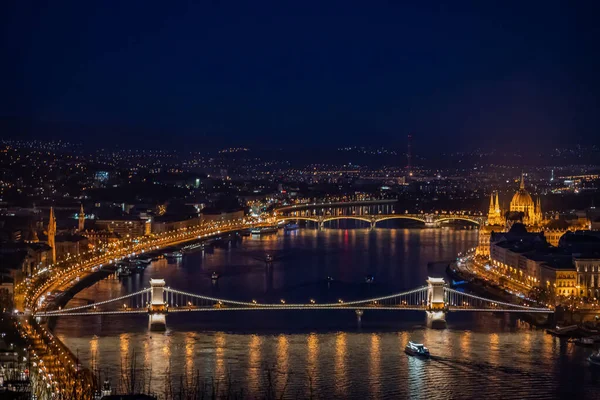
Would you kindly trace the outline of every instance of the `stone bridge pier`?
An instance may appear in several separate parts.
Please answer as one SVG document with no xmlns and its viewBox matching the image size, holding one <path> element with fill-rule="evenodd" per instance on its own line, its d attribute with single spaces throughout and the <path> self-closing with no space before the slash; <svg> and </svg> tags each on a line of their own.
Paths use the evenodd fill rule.
<svg viewBox="0 0 600 400">
<path fill-rule="evenodd" d="M 150 279 L 151 300 L 148 306 L 149 324 L 149 329 L 152 331 L 162 331 L 166 330 L 166 316 L 168 309 L 164 299 L 164 295 L 165 279 Z"/>
<path fill-rule="evenodd" d="M 435 220 L 433 215 L 426 215 L 425 218 L 425 225 L 428 227 L 438 227 L 439 225 Z"/>
<path fill-rule="evenodd" d="M 428 328 L 438 329 L 442 329 L 446 328 L 446 319 L 447 305 L 445 301 L 445 283 L 443 278 L 433 278 L 429 277 L 427 281 L 428 285 L 426 315 Z"/>
</svg>

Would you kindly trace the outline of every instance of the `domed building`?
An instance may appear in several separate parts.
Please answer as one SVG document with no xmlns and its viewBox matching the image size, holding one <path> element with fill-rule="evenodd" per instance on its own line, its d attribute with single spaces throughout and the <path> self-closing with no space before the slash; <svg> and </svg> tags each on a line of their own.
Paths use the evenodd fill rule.
<svg viewBox="0 0 600 400">
<path fill-rule="evenodd" d="M 528 227 L 541 228 L 544 223 L 540 199 L 538 198 L 536 202 L 525 188 L 524 176 L 522 175 L 519 189 L 514 195 L 511 201 L 509 210 L 502 210 L 500 206 L 500 200 L 497 192 L 491 194 L 487 222 L 486 226 L 480 227 L 479 232 L 479 241 L 476 254 L 486 257 L 490 256 L 490 240 L 492 232 L 501 232 L 511 227 L 516 223 L 521 223 Z"/>
<path fill-rule="evenodd" d="M 523 214 L 523 223 L 528 226 L 539 225 L 541 224 L 543 217 L 541 207 L 540 199 L 538 198 L 535 204 L 530 194 L 525 188 L 524 176 L 522 174 L 520 187 L 513 197 L 510 203 L 510 212 L 517 212 Z"/>
</svg>

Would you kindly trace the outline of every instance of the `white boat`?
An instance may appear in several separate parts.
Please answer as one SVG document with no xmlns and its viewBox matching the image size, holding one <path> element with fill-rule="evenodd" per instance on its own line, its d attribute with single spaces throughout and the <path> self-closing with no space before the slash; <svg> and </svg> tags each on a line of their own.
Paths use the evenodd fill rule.
<svg viewBox="0 0 600 400">
<path fill-rule="evenodd" d="M 278 228 L 276 227 L 278 226 L 266 226 L 268 227 L 253 228 L 250 230 L 251 234 L 256 235 L 271 233 L 277 233 Z"/>
<path fill-rule="evenodd" d="M 165 253 L 165 257 L 170 258 L 181 258 L 183 257 L 183 253 L 180 251 L 175 251 L 173 252 Z"/>
<path fill-rule="evenodd" d="M 587 359 L 588 362 L 592 365 L 596 366 L 600 366 L 600 352 L 595 352 L 597 353 L 592 353 Z"/>
<path fill-rule="evenodd" d="M 584 337 L 586 338 L 581 338 L 576 341 L 575 343 L 583 346 L 593 346 L 594 344 L 594 338 L 590 337 Z"/>
<path fill-rule="evenodd" d="M 213 280 L 215 280 L 219 279 L 219 274 L 217 272 L 213 272 L 211 276 L 212 281 Z"/>
<path fill-rule="evenodd" d="M 405 348 L 405 353 L 406 353 L 413 356 L 425 358 L 429 358 L 430 354 L 429 349 L 422 344 L 412 343 L 414 342 L 409 341 Z"/>
</svg>

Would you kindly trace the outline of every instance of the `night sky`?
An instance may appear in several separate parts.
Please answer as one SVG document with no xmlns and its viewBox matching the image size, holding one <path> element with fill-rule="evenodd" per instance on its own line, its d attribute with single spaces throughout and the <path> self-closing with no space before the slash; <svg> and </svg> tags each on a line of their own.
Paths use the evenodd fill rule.
<svg viewBox="0 0 600 400">
<path fill-rule="evenodd" d="M 600 27 L 597 2 L 480 1 L 422 5 L 430 2 L 339 1 L 85 1 L 41 1 L 5 0 L 0 7 L 0 113 L 3 137 L 18 134 L 49 138 L 161 143 L 201 146 L 212 144 L 247 145 L 253 147 L 366 144 L 404 146 L 406 134 L 413 133 L 420 148 L 439 149 L 482 146 L 529 147 L 536 145 L 547 147 L 575 142 L 592 143 L 600 142 Z"/>
</svg>

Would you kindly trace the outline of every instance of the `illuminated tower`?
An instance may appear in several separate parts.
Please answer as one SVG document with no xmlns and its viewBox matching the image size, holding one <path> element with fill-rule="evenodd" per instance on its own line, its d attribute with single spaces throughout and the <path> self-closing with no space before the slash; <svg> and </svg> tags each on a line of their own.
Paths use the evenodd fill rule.
<svg viewBox="0 0 600 400">
<path fill-rule="evenodd" d="M 541 199 L 542 198 L 538 197 L 536 203 L 534 217 L 534 221 L 535 225 L 541 225 L 543 221 L 543 217 L 541 205 Z"/>
<path fill-rule="evenodd" d="M 521 175 L 520 190 L 525 190 L 524 176 L 523 172 Z"/>
<path fill-rule="evenodd" d="M 496 191 L 495 201 L 493 192 L 490 196 L 490 202 L 488 214 L 488 225 L 503 225 L 503 220 L 499 202 L 498 194 Z"/>
<path fill-rule="evenodd" d="M 52 249 L 52 264 L 56 263 L 56 244 L 55 240 L 56 232 L 56 220 L 54 214 L 53 208 L 51 206 L 49 221 L 47 230 L 48 244 Z"/>
<path fill-rule="evenodd" d="M 499 200 L 499 196 L 498 192 L 496 192 L 495 207 L 495 213 L 499 216 L 501 217 L 501 210 Z"/>
<path fill-rule="evenodd" d="M 407 164 L 406 168 L 408 176 L 412 176 L 412 135 L 409 134 L 407 138 Z"/>
<path fill-rule="evenodd" d="M 84 230 L 85 218 L 85 217 L 83 205 L 82 203 L 81 205 L 78 217 L 78 231 L 81 232 Z"/>
</svg>

